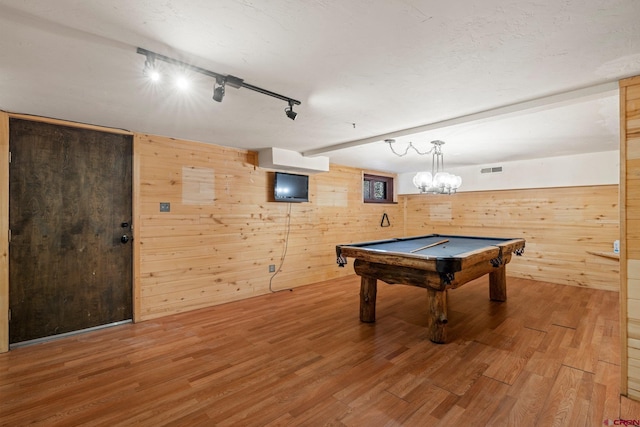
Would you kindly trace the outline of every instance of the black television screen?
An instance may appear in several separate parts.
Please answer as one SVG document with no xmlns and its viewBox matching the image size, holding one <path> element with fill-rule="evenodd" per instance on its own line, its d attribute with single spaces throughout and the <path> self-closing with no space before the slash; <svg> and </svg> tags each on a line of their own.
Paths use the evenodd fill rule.
<svg viewBox="0 0 640 427">
<path fill-rule="evenodd" d="M 284 202 L 308 202 L 308 186 L 309 176 L 279 172 L 275 172 L 274 183 L 274 195 L 275 201 Z"/>
</svg>

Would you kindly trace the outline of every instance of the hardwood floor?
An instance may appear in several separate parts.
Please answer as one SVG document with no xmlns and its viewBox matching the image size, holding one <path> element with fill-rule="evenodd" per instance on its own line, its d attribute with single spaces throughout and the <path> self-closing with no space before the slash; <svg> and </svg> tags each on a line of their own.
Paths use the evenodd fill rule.
<svg viewBox="0 0 640 427">
<path fill-rule="evenodd" d="M 448 344 L 434 344 L 426 337 L 426 290 L 407 286 L 379 284 L 376 324 L 359 323 L 359 277 L 351 277 L 137 324 L 129 324 L 16 349 L 0 355 L 0 424 L 5 425 L 207 425 L 230 426 L 326 425 L 339 426 L 602 426 L 606 420 L 640 420 L 640 403 L 619 396 L 619 313 L 617 293 L 508 278 L 507 303 L 489 302 L 487 276 L 449 292 Z"/>
</svg>

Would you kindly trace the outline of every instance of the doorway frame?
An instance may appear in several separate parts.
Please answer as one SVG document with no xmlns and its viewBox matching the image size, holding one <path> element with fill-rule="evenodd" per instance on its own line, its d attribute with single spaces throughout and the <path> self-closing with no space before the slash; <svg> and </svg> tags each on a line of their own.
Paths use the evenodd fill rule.
<svg viewBox="0 0 640 427">
<path fill-rule="evenodd" d="M 140 158 L 137 148 L 137 135 L 131 131 L 57 119 L 25 114 L 0 111 L 0 162 L 3 166 L 0 170 L 0 353 L 9 351 L 9 159 L 9 118 L 15 118 L 71 127 L 94 130 L 109 133 L 132 136 L 132 230 L 133 237 L 132 282 L 132 319 L 134 323 L 138 321 L 140 315 L 139 274 L 139 261 L 140 257 L 139 242 L 139 200 Z"/>
</svg>

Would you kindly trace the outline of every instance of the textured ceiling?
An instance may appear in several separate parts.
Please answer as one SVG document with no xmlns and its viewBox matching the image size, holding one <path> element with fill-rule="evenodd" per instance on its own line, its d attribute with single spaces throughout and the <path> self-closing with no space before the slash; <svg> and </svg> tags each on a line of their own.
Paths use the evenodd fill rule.
<svg viewBox="0 0 640 427">
<path fill-rule="evenodd" d="M 512 160 L 618 149 L 617 79 L 640 74 L 640 0 L 457 1 L 453 2 L 352 0 L 192 1 L 162 1 L 0 0 L 0 110 L 28 113 L 250 149 L 277 147 L 306 153 L 327 155 L 336 163 L 399 172 L 422 170 L 424 159 L 411 155 L 396 159 L 382 140 L 388 137 L 426 147 L 432 139 L 445 140 L 445 158 L 448 166 L 495 163 Z M 254 85 L 301 101 L 296 122 L 284 116 L 285 102 L 245 89 L 228 88 L 223 103 L 212 101 L 213 79 L 197 75 L 189 93 L 179 93 L 168 84 L 152 87 L 141 75 L 145 57 L 135 52 L 139 46 L 218 73 L 235 75 Z"/>
</svg>

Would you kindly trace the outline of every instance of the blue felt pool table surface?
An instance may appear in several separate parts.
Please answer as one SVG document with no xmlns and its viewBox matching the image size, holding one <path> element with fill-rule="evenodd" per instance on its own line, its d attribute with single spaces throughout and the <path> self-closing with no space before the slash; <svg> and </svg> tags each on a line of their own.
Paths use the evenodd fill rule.
<svg viewBox="0 0 640 427">
<path fill-rule="evenodd" d="M 413 253 L 416 255 L 432 257 L 454 257 L 490 246 L 497 246 L 512 239 L 439 235 L 430 235 L 417 237 L 393 239 L 348 245 L 365 248 L 369 250 L 397 253 Z M 444 239 L 449 241 L 431 247 L 419 250 L 420 248 L 443 241 Z"/>
</svg>

